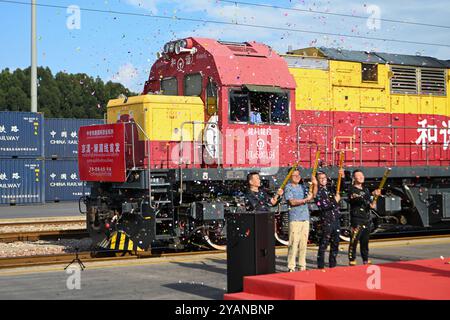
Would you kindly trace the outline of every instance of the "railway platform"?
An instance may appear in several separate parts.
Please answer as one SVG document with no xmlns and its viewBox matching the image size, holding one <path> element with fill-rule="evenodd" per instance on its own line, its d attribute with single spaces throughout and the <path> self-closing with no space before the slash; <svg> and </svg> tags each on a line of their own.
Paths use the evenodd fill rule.
<svg viewBox="0 0 450 320">
<path fill-rule="evenodd" d="M 222 299 L 226 293 L 226 253 L 220 252 L 212 252 L 207 254 L 185 254 L 176 256 L 131 260 L 113 260 L 98 262 L 84 262 L 86 270 L 72 269 L 68 272 L 64 269 L 68 263 L 48 266 L 5 269 L 0 269 L 0 299 L 88 299 L 113 299 L 126 300 L 131 299 L 186 300 Z M 415 239 L 401 239 L 371 242 L 371 257 L 373 264 L 378 265 L 394 262 L 441 258 L 450 262 L 450 236 L 440 236 L 431 238 Z M 276 268 L 279 273 L 286 272 L 286 248 L 278 248 L 276 252 Z M 316 269 L 317 247 L 309 247 L 307 257 L 308 269 Z M 341 244 L 338 259 L 338 267 L 345 267 L 348 263 L 346 252 L 347 244 Z M 79 276 L 78 280 L 73 277 Z"/>
</svg>

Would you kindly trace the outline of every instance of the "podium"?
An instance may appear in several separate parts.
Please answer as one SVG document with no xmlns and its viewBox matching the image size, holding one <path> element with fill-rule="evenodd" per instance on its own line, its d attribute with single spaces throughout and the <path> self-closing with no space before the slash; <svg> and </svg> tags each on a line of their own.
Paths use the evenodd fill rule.
<svg viewBox="0 0 450 320">
<path fill-rule="evenodd" d="M 274 225 L 274 213 L 270 212 L 247 212 L 243 213 L 232 213 L 226 214 L 227 242 L 227 293 L 243 292 L 243 277 L 246 276 L 275 273 L 275 248 Z"/>
</svg>

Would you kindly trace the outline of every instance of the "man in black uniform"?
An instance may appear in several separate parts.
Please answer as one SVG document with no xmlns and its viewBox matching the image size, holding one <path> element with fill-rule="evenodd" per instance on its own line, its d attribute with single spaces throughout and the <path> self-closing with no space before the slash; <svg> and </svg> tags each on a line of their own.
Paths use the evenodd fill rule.
<svg viewBox="0 0 450 320">
<path fill-rule="evenodd" d="M 279 189 L 274 197 L 270 197 L 268 193 L 263 189 L 260 190 L 261 182 L 260 177 L 258 172 L 252 172 L 247 175 L 248 190 L 245 195 L 245 205 L 247 211 L 270 211 L 270 207 L 276 205 L 279 199 L 283 194 L 283 190 Z"/>
<path fill-rule="evenodd" d="M 318 269 L 323 269 L 325 266 L 325 251 L 330 243 L 329 265 L 330 269 L 336 267 L 336 259 L 339 248 L 340 224 L 339 216 L 340 217 L 339 207 L 340 195 L 330 190 L 327 186 L 327 177 L 325 173 L 319 172 L 317 175 L 318 184 L 314 182 L 315 177 L 312 178 L 314 189 L 313 193 L 315 198 L 315 202 L 320 210 L 320 219 L 321 231 L 319 241 L 319 246 L 317 260 Z"/>
<path fill-rule="evenodd" d="M 350 207 L 351 236 L 348 255 L 349 257 L 349 263 L 351 266 L 356 265 L 356 249 L 359 239 L 362 259 L 364 264 L 370 264 L 369 255 L 369 250 L 370 224 L 371 220 L 370 213 L 370 209 L 376 207 L 376 201 L 372 199 L 370 191 L 364 186 L 364 175 L 361 170 L 355 170 L 353 173 L 353 182 L 348 191 Z M 373 196 L 377 196 L 381 195 L 381 191 L 377 188 L 372 194 Z"/>
</svg>

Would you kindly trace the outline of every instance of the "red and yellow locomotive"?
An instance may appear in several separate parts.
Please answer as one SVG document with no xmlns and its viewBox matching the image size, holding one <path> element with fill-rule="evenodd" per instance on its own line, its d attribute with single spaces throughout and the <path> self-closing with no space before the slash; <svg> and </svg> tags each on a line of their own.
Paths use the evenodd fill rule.
<svg viewBox="0 0 450 320">
<path fill-rule="evenodd" d="M 392 167 L 392 172 L 383 196 L 378 202 L 378 231 L 398 229 L 449 227 L 450 221 L 450 99 L 447 93 L 449 83 L 448 62 L 428 57 L 412 56 L 318 48 L 306 48 L 280 55 L 267 46 L 256 42 L 237 43 L 201 38 L 189 38 L 168 43 L 153 66 L 141 96 L 112 99 L 107 106 L 107 125 L 80 128 L 79 159 L 81 179 L 91 182 L 91 196 L 86 198 L 88 228 L 95 242 L 106 248 L 118 250 L 145 250 L 159 246 L 182 247 L 196 236 L 207 240 L 213 245 L 224 241 L 225 233 L 225 213 L 242 210 L 241 198 L 247 173 L 255 170 L 260 172 L 267 187 L 278 187 L 291 166 L 299 160 L 305 175 L 310 173 L 316 152 L 320 151 L 321 169 L 333 177 L 337 175 L 338 154 L 344 152 L 344 166 L 365 170 L 367 183 L 374 189 L 386 167 Z M 278 233 L 287 231 L 287 206 L 279 206 Z M 347 223 L 347 206 L 343 200 L 343 232 Z"/>
</svg>

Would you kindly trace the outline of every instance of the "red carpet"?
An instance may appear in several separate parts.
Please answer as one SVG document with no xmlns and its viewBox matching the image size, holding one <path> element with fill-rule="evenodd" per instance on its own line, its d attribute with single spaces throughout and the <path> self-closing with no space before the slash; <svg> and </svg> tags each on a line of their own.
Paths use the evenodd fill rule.
<svg viewBox="0 0 450 320">
<path fill-rule="evenodd" d="M 273 299 L 296 300 L 335 300 L 414 299 L 437 300 L 450 300 L 450 258 L 440 259 L 397 262 L 370 266 L 340 267 L 329 269 L 289 273 L 280 273 L 265 275 L 244 277 L 244 292 L 224 295 L 224 300 L 268 300 Z M 378 273 L 379 282 L 375 279 Z"/>
</svg>

